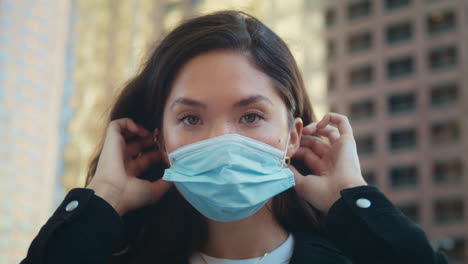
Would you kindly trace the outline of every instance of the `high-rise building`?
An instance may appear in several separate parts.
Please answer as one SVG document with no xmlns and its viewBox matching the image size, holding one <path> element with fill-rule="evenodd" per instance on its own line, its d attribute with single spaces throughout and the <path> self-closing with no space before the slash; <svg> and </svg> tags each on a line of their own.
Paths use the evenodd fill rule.
<svg viewBox="0 0 468 264">
<path fill-rule="evenodd" d="M 10 264 L 17 263 L 23 258 L 31 241 L 45 221 L 49 218 L 53 210 L 54 195 L 60 192 L 60 181 L 57 177 L 57 164 L 60 159 L 60 153 L 62 121 L 66 120 L 62 98 L 66 95 L 65 89 L 67 81 L 68 32 L 70 23 L 69 9 L 70 1 L 54 0 L 33 1 L 1 0 L 0 5 L 0 139 L 2 143 L 0 151 L 0 263 Z"/>
<path fill-rule="evenodd" d="M 445 248 L 451 259 L 451 263 L 467 263 L 468 217 L 468 119 L 465 115 L 468 111 L 468 1 L 462 0 L 328 0 L 323 14 L 326 26 L 328 100 L 332 111 L 345 114 L 350 118 L 354 130 L 364 176 L 368 182 L 377 185 L 408 216 L 421 225 L 428 235 L 434 247 Z"/>
<path fill-rule="evenodd" d="M 69 139 L 64 148 L 63 169 L 61 176 L 66 189 L 84 186 L 85 179 L 90 159 L 103 135 L 108 116 L 108 112 L 111 104 L 128 79 L 135 75 L 147 53 L 160 37 L 166 33 L 175 23 L 189 16 L 191 12 L 190 1 L 158 0 L 119 1 L 109 0 L 96 1 L 92 0 L 76 0 L 72 12 L 75 19 L 72 27 L 74 32 L 74 47 L 72 52 L 74 60 L 72 73 L 73 93 L 70 98 L 70 103 L 73 109 L 73 114 L 67 128 Z"/>
</svg>

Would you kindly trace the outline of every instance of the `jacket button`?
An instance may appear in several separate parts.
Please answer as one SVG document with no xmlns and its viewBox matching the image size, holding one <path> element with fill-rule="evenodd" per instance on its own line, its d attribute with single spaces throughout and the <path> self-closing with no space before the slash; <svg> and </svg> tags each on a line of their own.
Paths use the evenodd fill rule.
<svg viewBox="0 0 468 264">
<path fill-rule="evenodd" d="M 356 201 L 357 206 L 361 208 L 368 208 L 372 205 L 371 204 L 370 200 L 369 200 L 365 198 L 361 198 Z"/>
<path fill-rule="evenodd" d="M 76 208 L 78 207 L 79 203 L 77 200 L 74 200 L 70 202 L 66 205 L 65 210 L 68 212 L 72 211 Z"/>
</svg>

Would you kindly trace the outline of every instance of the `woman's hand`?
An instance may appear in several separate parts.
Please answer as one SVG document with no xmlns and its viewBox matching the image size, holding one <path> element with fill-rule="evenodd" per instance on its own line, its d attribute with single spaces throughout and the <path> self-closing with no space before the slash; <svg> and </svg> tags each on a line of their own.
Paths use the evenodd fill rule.
<svg viewBox="0 0 468 264">
<path fill-rule="evenodd" d="M 128 118 L 122 118 L 110 122 L 106 132 L 106 136 L 94 176 L 87 187 L 94 190 L 96 194 L 111 204 L 118 214 L 122 216 L 127 212 L 153 203 L 157 201 L 165 194 L 172 184 L 162 179 L 152 182 L 138 178 L 138 175 L 144 171 L 152 164 L 161 160 L 161 154 L 157 148 L 152 135 L 149 131 L 138 125 Z M 149 151 L 143 152 L 148 149 Z"/>
<path fill-rule="evenodd" d="M 295 188 L 298 194 L 322 212 L 327 213 L 330 208 L 340 197 L 340 190 L 358 186 L 367 185 L 362 176 L 354 138 L 351 126 L 346 116 L 341 115 L 334 113 L 329 113 L 319 122 L 310 124 L 304 128 L 300 146 L 293 158 L 302 160 L 316 175 L 309 175 L 305 176 L 301 174 L 292 166 L 289 166 L 295 175 L 296 184 Z M 326 137 L 331 143 L 324 142 L 319 136 Z"/>
</svg>

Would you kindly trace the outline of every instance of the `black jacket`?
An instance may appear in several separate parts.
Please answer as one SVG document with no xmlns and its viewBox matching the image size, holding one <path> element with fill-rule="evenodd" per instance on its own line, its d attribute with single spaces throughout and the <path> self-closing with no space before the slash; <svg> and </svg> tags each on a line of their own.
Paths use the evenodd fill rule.
<svg viewBox="0 0 468 264">
<path fill-rule="evenodd" d="M 448 263 L 444 255 L 433 251 L 423 231 L 406 217 L 376 188 L 372 186 L 361 186 L 342 190 L 341 197 L 330 209 L 323 227 L 325 235 L 321 235 L 305 233 L 296 233 L 293 255 L 290 263 L 295 264 L 309 263 L 318 264 L 337 264 L 344 263 L 367 264 L 385 264 L 390 263 L 407 264 L 433 264 Z M 93 191 L 89 189 L 78 188 L 71 191 L 53 215 L 43 227 L 30 246 L 27 256 L 20 264 L 72 264 L 76 263 L 97 264 L 105 263 L 111 254 L 113 242 L 120 236 L 123 226 L 121 218 L 107 202 L 95 195 Z M 355 202 L 362 197 L 371 202 L 370 207 L 360 206 Z M 73 200 L 78 201 L 78 206 L 74 209 L 66 206 Z"/>
</svg>

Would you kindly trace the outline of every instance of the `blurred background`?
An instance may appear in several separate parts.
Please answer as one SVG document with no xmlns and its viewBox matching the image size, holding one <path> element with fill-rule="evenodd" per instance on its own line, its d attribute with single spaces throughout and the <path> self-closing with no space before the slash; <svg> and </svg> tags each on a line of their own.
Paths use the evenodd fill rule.
<svg viewBox="0 0 468 264">
<path fill-rule="evenodd" d="M 18 263 L 24 257 L 33 238 L 71 188 L 83 186 L 89 160 L 103 134 L 110 105 L 125 82 L 137 72 L 144 58 L 159 39 L 184 19 L 222 9 L 243 10 L 256 16 L 271 28 L 287 42 L 303 72 L 309 94 L 319 117 L 329 110 L 348 115 L 353 125 L 365 179 L 378 187 L 406 214 L 425 230 L 434 248 L 442 248 L 450 257 L 450 263 L 468 263 L 468 130 L 468 26 L 468 0 L 174 0 L 0 0 L 0 264 Z"/>
</svg>

